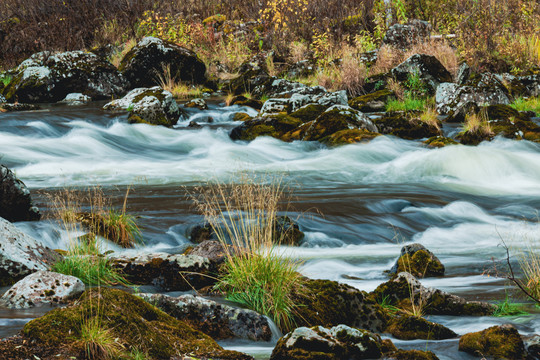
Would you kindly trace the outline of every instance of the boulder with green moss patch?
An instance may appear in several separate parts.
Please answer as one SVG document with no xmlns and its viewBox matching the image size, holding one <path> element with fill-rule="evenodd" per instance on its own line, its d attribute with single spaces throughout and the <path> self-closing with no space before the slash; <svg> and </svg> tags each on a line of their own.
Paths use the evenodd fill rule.
<svg viewBox="0 0 540 360">
<path fill-rule="evenodd" d="M 367 329 L 371 331 L 380 332 L 384 330 L 387 325 L 388 317 L 382 308 L 373 300 L 369 298 L 367 293 L 359 290 L 348 285 L 328 280 L 316 280 L 306 279 L 305 285 L 294 294 L 295 303 L 299 305 L 296 309 L 295 319 L 297 326 L 311 326 L 320 325 L 326 327 L 330 327 L 342 324 L 358 328 Z"/>
<path fill-rule="evenodd" d="M 339 325 L 329 329 L 321 326 L 309 327 L 300 327 L 282 337 L 278 342 L 272 353 L 270 360 L 338 360 L 347 359 L 351 360 L 370 359 L 380 358 L 382 354 L 382 340 L 379 336 L 368 331 L 352 328 L 345 325 Z"/>
<path fill-rule="evenodd" d="M 301 107 L 293 112 L 291 112 L 290 116 L 302 120 L 302 122 L 309 122 L 314 120 L 318 118 L 321 114 L 325 112 L 328 107 L 318 104 L 308 104 Z"/>
<path fill-rule="evenodd" d="M 400 309 L 411 310 L 411 301 L 414 301 L 415 305 L 423 304 L 423 313 L 427 315 L 459 315 L 478 316 L 491 315 L 497 306 L 484 302 L 472 301 L 468 301 L 458 296 L 444 292 L 438 289 L 424 287 L 415 277 L 408 273 L 402 272 L 387 282 L 380 285 L 370 294 L 370 298 L 379 302 L 385 300 L 389 305 L 393 305 Z"/>
<path fill-rule="evenodd" d="M 280 139 L 283 139 L 283 135 L 301 125 L 302 121 L 291 116 L 282 114 L 265 117 L 256 117 L 250 120 L 245 121 L 245 122 L 231 131 L 230 138 L 234 140 L 245 140 L 250 141 L 260 136 L 269 136 Z"/>
<path fill-rule="evenodd" d="M 132 87 L 150 87 L 160 84 L 160 77 L 177 82 L 182 81 L 197 84 L 203 84 L 206 80 L 206 67 L 203 61 L 192 51 L 172 43 L 153 37 L 145 37 L 125 55 L 120 64 L 119 69 L 128 81 Z"/>
<path fill-rule="evenodd" d="M 36 53 L 21 63 L 14 71 L 14 75 L 10 82 L 2 92 L 9 101 L 18 101 L 31 103 L 40 102 L 56 102 L 62 100 L 70 93 L 81 93 L 89 96 L 93 99 L 105 99 L 122 95 L 127 91 L 127 82 L 114 66 L 102 58 L 92 53 L 86 53 L 82 51 L 72 51 L 60 53 L 44 52 Z"/>
<path fill-rule="evenodd" d="M 242 112 L 238 112 L 233 115 L 232 120 L 235 121 L 243 122 L 246 121 L 253 119 L 249 114 Z"/>
<path fill-rule="evenodd" d="M 402 247 L 400 257 L 389 272 L 391 274 L 396 274 L 402 272 L 407 272 L 418 278 L 443 276 L 445 271 L 445 267 L 435 255 L 421 244 L 416 243 L 408 245 Z"/>
<path fill-rule="evenodd" d="M 428 123 L 421 120 L 420 117 L 421 113 L 417 111 L 396 111 L 386 113 L 382 116 L 373 120 L 374 123 L 382 134 L 393 135 L 407 140 L 427 138 L 441 135 L 440 122 L 436 119 L 434 123 Z"/>
<path fill-rule="evenodd" d="M 43 348 L 58 353 L 67 353 L 72 356 L 84 358 L 86 350 L 85 343 L 80 341 L 82 328 L 87 324 L 99 321 L 99 327 L 110 333 L 111 337 L 128 349 L 137 349 L 153 359 L 159 359 L 168 360 L 173 357 L 186 355 L 203 358 L 241 360 L 253 359 L 250 356 L 221 348 L 213 339 L 199 331 L 195 330 L 185 323 L 170 316 L 137 297 L 116 289 L 100 288 L 89 290 L 82 295 L 78 302 L 71 306 L 51 311 L 45 315 L 30 322 L 23 327 L 22 334 L 25 338 L 33 340 L 30 346 Z"/>
<path fill-rule="evenodd" d="M 250 107 L 254 109 L 259 110 L 262 108 L 263 104 L 264 103 L 260 100 L 250 98 L 246 98 L 248 97 L 242 95 L 238 95 L 233 98 L 230 104 L 231 105 L 245 106 Z"/>
<path fill-rule="evenodd" d="M 368 131 L 364 129 L 348 129 L 346 130 L 342 130 L 332 134 L 320 140 L 320 142 L 330 147 L 333 147 L 357 143 L 368 142 L 381 135 L 381 134 Z"/>
<path fill-rule="evenodd" d="M 102 109 L 112 111 L 129 111 L 128 121 L 131 123 L 144 123 L 154 125 L 160 125 L 170 127 L 176 124 L 179 118 L 184 114 L 177 104 L 171 93 L 157 86 L 150 88 L 138 88 L 131 91 L 122 99 L 114 100 L 106 104 Z"/>
<path fill-rule="evenodd" d="M 376 112 L 385 111 L 386 104 L 389 100 L 396 99 L 395 93 L 391 90 L 383 89 L 364 95 L 359 96 L 353 99 L 349 100 L 349 105 L 353 108 L 363 112 Z"/>
<path fill-rule="evenodd" d="M 439 136 L 434 136 L 429 138 L 423 142 L 426 145 L 431 148 L 440 148 L 451 145 L 459 145 L 459 143 L 454 140 L 450 138 L 438 135 Z"/>
<path fill-rule="evenodd" d="M 435 56 L 423 54 L 415 54 L 410 57 L 400 64 L 391 70 L 392 76 L 399 81 L 407 88 L 414 92 L 419 92 L 421 87 L 424 93 L 433 96 L 441 83 L 452 82 L 452 76 L 448 71 Z M 418 84 L 411 83 L 411 74 L 416 74 L 418 78 Z"/>
<path fill-rule="evenodd" d="M 411 315 L 401 315 L 403 316 L 396 317 L 390 320 L 388 328 L 385 330 L 397 339 L 406 340 L 422 339 L 431 340 L 443 340 L 457 337 L 457 334 L 443 325 L 432 322 L 420 317 Z"/>
<path fill-rule="evenodd" d="M 503 360 L 516 360 L 525 359 L 527 355 L 525 351 L 524 344 L 517 330 L 511 325 L 508 324 L 500 326 L 494 326 L 482 331 L 466 334 L 461 337 L 459 343 L 459 351 L 463 351 L 479 357 L 486 357 Z"/>
</svg>

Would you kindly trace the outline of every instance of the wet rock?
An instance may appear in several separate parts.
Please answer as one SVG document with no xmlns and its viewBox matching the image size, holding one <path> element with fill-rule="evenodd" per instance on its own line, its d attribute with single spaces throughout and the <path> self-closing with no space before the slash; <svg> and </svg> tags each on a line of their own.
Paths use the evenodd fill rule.
<svg viewBox="0 0 540 360">
<path fill-rule="evenodd" d="M 309 124 L 302 139 L 307 141 L 322 140 L 326 137 L 331 135 L 339 131 L 356 129 L 363 130 L 367 130 L 371 132 L 378 132 L 377 126 L 364 114 L 348 106 L 336 105 L 329 108 L 314 121 Z"/>
<path fill-rule="evenodd" d="M 297 326 L 311 326 L 320 325 L 326 327 L 336 326 L 342 324 L 357 328 L 365 329 L 376 332 L 382 332 L 387 326 L 388 317 L 381 307 L 373 300 L 369 298 L 367 293 L 359 290 L 348 285 L 328 280 L 317 280 L 307 279 L 303 289 L 298 289 L 298 293 L 294 295 L 295 303 L 298 305 L 295 320 Z"/>
<path fill-rule="evenodd" d="M 271 355 L 271 360 L 283 360 L 296 359 L 300 360 L 315 359 L 336 360 L 347 359 L 352 360 L 381 358 L 382 352 L 382 341 L 379 336 L 368 331 L 352 328 L 341 324 L 330 329 L 320 326 L 316 326 L 311 328 L 305 327 L 300 327 L 282 337 L 278 342 Z"/>
<path fill-rule="evenodd" d="M 30 111 L 34 111 L 39 110 L 42 108 L 39 106 L 34 104 L 20 103 L 2 103 L 4 104 L 0 104 L 0 112 L 9 112 Z"/>
<path fill-rule="evenodd" d="M 128 120 L 131 123 L 145 123 L 155 125 L 161 125 L 171 127 L 176 124 L 179 118 L 183 113 L 178 106 L 171 93 L 157 86 L 150 88 L 138 88 L 131 91 L 124 97 L 118 100 L 114 100 L 106 104 L 102 109 L 114 111 L 126 110 L 130 112 Z"/>
<path fill-rule="evenodd" d="M 299 228 L 298 224 L 289 217 L 287 216 L 277 216 L 275 220 L 274 231 L 272 235 L 273 241 L 276 244 L 298 246 L 303 239 L 305 235 Z"/>
<path fill-rule="evenodd" d="M 30 192 L 23 182 L 17 178 L 11 170 L 0 164 L 0 217 L 1 217 L 9 221 L 24 221 L 39 220 L 40 216 L 41 216 L 38 208 L 33 205 Z"/>
<path fill-rule="evenodd" d="M 198 99 L 193 99 L 188 102 L 184 104 L 184 107 L 189 108 L 196 108 L 200 110 L 207 110 L 208 108 L 208 106 L 205 100 L 200 98 L 196 98 Z"/>
<path fill-rule="evenodd" d="M 74 106 L 82 105 L 86 104 L 92 100 L 91 97 L 88 96 L 81 93 L 70 93 L 59 103 L 63 103 Z"/>
<path fill-rule="evenodd" d="M 532 360 L 540 360 L 540 335 L 534 335 L 534 336 L 522 339 L 524 340 L 524 345 L 528 355 Z"/>
<path fill-rule="evenodd" d="M 405 50 L 409 48 L 413 45 L 428 40 L 430 37 L 432 28 L 429 22 L 414 19 L 405 24 L 395 24 L 389 27 L 383 39 L 383 44 L 392 46 L 401 50 Z"/>
<path fill-rule="evenodd" d="M 188 128 L 202 128 L 202 126 L 195 121 L 190 121 L 188 125 Z"/>
<path fill-rule="evenodd" d="M 253 119 L 249 114 L 241 112 L 237 113 L 235 113 L 232 118 L 233 121 L 238 121 L 242 122 Z"/>
<path fill-rule="evenodd" d="M 445 267 L 435 255 L 421 244 L 416 243 L 402 247 L 401 254 L 399 258 L 389 272 L 391 274 L 396 274 L 402 272 L 407 272 L 418 278 L 443 276 L 445 271 Z"/>
<path fill-rule="evenodd" d="M 225 251 L 222 244 L 218 241 L 214 240 L 204 240 L 188 252 L 188 255 L 194 255 L 209 259 L 212 262 L 219 264 L 223 263 L 227 259 Z"/>
<path fill-rule="evenodd" d="M 395 93 L 390 90 L 384 89 L 368 94 L 360 96 L 350 100 L 349 103 L 350 106 L 355 109 L 365 113 L 374 112 L 384 112 L 385 110 L 386 104 L 389 100 L 396 99 Z"/>
<path fill-rule="evenodd" d="M 429 138 L 423 142 L 426 145 L 431 148 L 440 148 L 451 145 L 459 145 L 459 143 L 452 139 L 447 137 L 441 136 L 435 136 Z"/>
<path fill-rule="evenodd" d="M 454 338 L 458 336 L 457 334 L 443 325 L 432 322 L 420 317 L 409 315 L 403 315 L 391 320 L 387 329 L 386 332 L 388 332 L 397 339 L 406 340 L 422 339 L 431 340 L 441 340 Z"/>
<path fill-rule="evenodd" d="M 210 260 L 196 255 L 174 255 L 163 253 L 155 253 L 151 254 L 142 254 L 134 256 L 124 255 L 115 256 L 110 259 L 112 266 L 121 271 L 127 276 L 128 281 L 138 285 L 154 285 L 166 291 L 184 291 L 194 289 L 199 289 L 213 284 L 216 270 Z"/>
<path fill-rule="evenodd" d="M 452 117 L 457 118 L 453 121 L 463 121 L 465 113 L 462 108 L 466 106 L 470 106 L 471 103 L 479 107 L 487 105 L 506 104 L 510 104 L 509 95 L 503 84 L 492 74 L 487 73 L 482 75 L 473 82 L 468 81 L 466 86 L 462 86 L 452 83 L 443 83 L 437 88 L 436 97 L 437 110 L 439 114 L 443 115 L 447 114 Z M 459 113 L 463 118 L 457 117 Z"/>
<path fill-rule="evenodd" d="M 28 275 L 34 272 L 44 270 L 49 270 L 51 265 L 61 258 L 56 252 L 40 244 L 36 240 L 17 229 L 14 225 L 0 217 L 0 286 L 5 286 L 13 284 Z"/>
<path fill-rule="evenodd" d="M 128 350 L 137 349 L 153 359 L 170 359 L 176 357 L 192 356 L 196 358 L 206 358 L 236 360 L 248 360 L 252 357 L 233 351 L 223 350 L 213 339 L 183 322 L 168 315 L 139 298 L 120 290 L 103 287 L 86 291 L 74 305 L 59 309 L 52 310 L 45 315 L 26 324 L 20 334 L 27 340 L 27 346 L 36 348 L 35 356 L 40 356 L 42 352 L 47 351 L 51 354 L 65 354 L 62 358 L 68 359 L 73 356 L 77 358 L 86 358 L 85 342 L 79 341 L 82 324 L 98 321 L 101 328 L 108 330 L 112 338 L 116 340 Z"/>
<path fill-rule="evenodd" d="M 216 236 L 212 228 L 212 226 L 208 223 L 203 224 L 199 224 L 194 226 L 190 231 L 189 236 L 189 240 L 194 243 L 198 244 L 204 241 L 209 240 L 215 240 Z"/>
<path fill-rule="evenodd" d="M 434 353 L 430 351 L 412 350 L 399 350 L 389 355 L 384 357 L 384 360 L 440 360 Z"/>
<path fill-rule="evenodd" d="M 462 336 L 459 342 L 459 351 L 463 351 L 478 357 L 486 357 L 498 359 L 506 359 L 511 360 L 525 359 L 527 355 L 525 349 L 524 344 L 517 330 L 510 324 L 494 326 L 479 332 L 469 333 Z"/>
<path fill-rule="evenodd" d="M 245 121 L 239 126 L 232 130 L 229 135 L 232 140 L 243 140 L 250 141 L 260 136 L 270 136 L 276 138 L 286 140 L 282 137 L 287 133 L 302 125 L 302 121 L 287 115 L 282 114 L 280 115 L 275 115 L 264 117 L 256 117 L 250 120 Z"/>
<path fill-rule="evenodd" d="M 151 87 L 155 85 L 159 85 L 159 78 L 170 76 L 173 81 L 179 81 L 188 82 L 196 84 L 203 84 L 206 80 L 206 67 L 196 54 L 190 50 L 169 42 L 153 37 L 145 37 L 125 55 L 120 64 L 119 69 L 130 83 L 132 87 Z"/>
<path fill-rule="evenodd" d="M 231 105 L 245 106 L 250 107 L 254 109 L 259 110 L 263 107 L 263 102 L 259 100 L 251 98 L 248 98 L 242 95 L 238 95 L 233 98 L 230 104 Z"/>
<path fill-rule="evenodd" d="M 37 53 L 21 63 L 15 70 L 15 75 L 3 92 L 8 100 L 16 100 L 22 102 L 56 102 L 61 100 L 71 93 L 82 93 L 96 100 L 121 96 L 127 90 L 127 82 L 114 66 L 101 57 L 94 54 L 81 51 L 70 51 L 61 53 L 43 52 Z"/>
<path fill-rule="evenodd" d="M 85 285 L 81 280 L 75 277 L 48 271 L 39 271 L 25 277 L 10 288 L 2 297 L 0 301 L 5 307 L 16 309 L 21 309 L 42 306 L 46 304 L 61 304 L 82 294 L 85 289 Z"/>
<path fill-rule="evenodd" d="M 452 76 L 448 71 L 439 61 L 436 57 L 430 55 L 420 54 L 415 54 L 391 70 L 392 76 L 402 83 L 406 87 L 413 91 L 420 91 L 414 87 L 422 86 L 425 94 L 434 95 L 440 84 L 452 81 Z M 410 82 L 410 78 L 411 74 L 417 74 L 420 84 L 413 86 Z"/>
<path fill-rule="evenodd" d="M 417 111 L 397 111 L 393 112 L 387 112 L 381 117 L 372 120 L 382 134 L 393 135 L 401 138 L 410 140 L 427 138 L 441 135 L 441 126 L 440 121 L 436 120 L 433 124 L 422 121 L 420 118 L 421 113 Z"/>
<path fill-rule="evenodd" d="M 386 298 L 390 305 L 393 305 L 401 309 L 411 309 L 411 297 L 415 302 L 415 304 L 423 304 L 423 312 L 427 315 L 462 315 L 477 316 L 492 315 L 496 307 L 495 305 L 487 303 L 474 301 L 468 301 L 461 297 L 444 292 L 438 289 L 424 287 L 415 277 L 410 274 L 405 272 L 401 272 L 394 278 L 380 285 L 370 294 L 370 298 L 381 300 Z"/>
<path fill-rule="evenodd" d="M 251 310 L 236 308 L 209 300 L 199 296 L 189 295 L 183 295 L 175 297 L 159 294 L 140 294 L 139 296 L 175 318 L 183 321 L 195 329 L 200 331 L 218 340 L 232 338 L 236 338 L 247 339 L 255 341 L 269 341 L 272 335 L 269 322 L 266 317 Z"/>
<path fill-rule="evenodd" d="M 349 129 L 345 130 L 342 130 L 332 134 L 333 135 L 328 136 L 321 140 L 322 143 L 330 147 L 335 147 L 344 145 L 357 143 L 368 142 L 381 135 L 382 134 L 372 132 L 362 129 Z"/>
</svg>

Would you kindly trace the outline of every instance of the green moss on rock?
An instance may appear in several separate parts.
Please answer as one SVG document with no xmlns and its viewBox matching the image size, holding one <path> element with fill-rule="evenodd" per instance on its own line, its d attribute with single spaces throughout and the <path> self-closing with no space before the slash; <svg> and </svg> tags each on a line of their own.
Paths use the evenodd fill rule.
<svg viewBox="0 0 540 360">
<path fill-rule="evenodd" d="M 430 351 L 412 350 L 399 350 L 386 357 L 387 360 L 440 360 L 434 353 Z"/>
<path fill-rule="evenodd" d="M 322 105 L 316 104 L 310 104 L 305 106 L 304 106 L 293 112 L 290 115 L 301 120 L 304 122 L 309 122 L 314 120 L 318 118 L 328 107 Z"/>
<path fill-rule="evenodd" d="M 499 359 L 517 360 L 526 358 L 525 348 L 522 340 L 517 330 L 511 325 L 503 325 L 501 326 L 494 326 L 479 332 L 470 333 L 462 336 L 459 342 L 459 351 L 463 351 L 471 354 L 477 356 Z"/>
<path fill-rule="evenodd" d="M 283 135 L 296 128 L 302 124 L 301 120 L 295 118 L 291 116 L 283 114 L 273 115 L 268 117 L 251 119 L 246 121 L 241 125 L 232 130 L 230 136 L 232 140 L 245 140 L 250 141 L 260 136 L 269 136 L 284 140 Z"/>
<path fill-rule="evenodd" d="M 154 359 L 169 359 L 174 356 L 185 354 L 201 357 L 213 357 L 221 359 L 251 359 L 251 357 L 237 352 L 224 350 L 210 337 L 192 328 L 186 324 L 164 313 L 141 299 L 120 290 L 102 288 L 86 291 L 74 305 L 65 308 L 52 310 L 45 315 L 26 324 L 22 331 L 23 336 L 34 341 L 42 347 L 57 349 L 68 349 L 76 356 L 86 353 L 83 344 L 80 340 L 82 325 L 99 317 L 100 326 L 109 331 L 122 344 L 128 348 L 136 348 L 146 353 Z"/>
<path fill-rule="evenodd" d="M 371 132 L 367 130 L 363 129 L 348 129 L 346 130 L 342 130 L 335 133 L 320 140 L 323 143 L 331 147 L 362 142 L 368 142 L 372 140 L 376 137 L 382 135 L 380 134 Z"/>
<path fill-rule="evenodd" d="M 393 135 L 401 138 L 410 140 L 417 139 L 427 138 L 441 135 L 440 129 L 435 126 L 426 123 L 419 120 L 420 112 L 416 111 L 396 111 L 386 113 L 381 117 L 373 120 L 380 133 L 384 134 Z"/>
<path fill-rule="evenodd" d="M 440 340 L 458 337 L 456 333 L 442 325 L 432 322 L 420 317 L 409 315 L 404 315 L 394 318 L 392 318 L 386 331 L 396 338 L 404 340 L 424 339 L 431 340 Z"/>
<path fill-rule="evenodd" d="M 397 273 L 407 271 L 417 278 L 430 277 L 443 276 L 445 271 L 445 267 L 435 255 L 424 249 L 415 252 L 411 255 L 407 254 L 402 255 L 398 260 Z"/>
<path fill-rule="evenodd" d="M 349 106 L 360 111 L 365 112 L 371 112 L 384 111 L 387 102 L 392 99 L 396 99 L 395 93 L 392 90 L 382 89 L 366 95 L 359 96 L 353 99 L 349 100 Z"/>
<path fill-rule="evenodd" d="M 240 121 L 242 122 L 247 121 L 252 119 L 254 118 L 250 116 L 246 113 L 240 112 L 239 113 L 235 113 L 233 116 L 233 120 L 236 121 Z"/>
<path fill-rule="evenodd" d="M 447 137 L 441 136 L 433 136 L 424 141 L 424 144 L 432 148 L 440 148 L 451 145 L 459 145 L 459 143 L 452 139 Z"/>
</svg>

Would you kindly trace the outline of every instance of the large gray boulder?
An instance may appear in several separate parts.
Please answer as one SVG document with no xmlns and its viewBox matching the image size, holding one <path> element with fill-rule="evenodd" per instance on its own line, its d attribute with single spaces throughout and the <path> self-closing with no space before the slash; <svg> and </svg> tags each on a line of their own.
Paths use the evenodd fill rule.
<svg viewBox="0 0 540 360">
<path fill-rule="evenodd" d="M 129 117 L 128 119 L 130 123 L 145 123 L 155 125 L 161 125 L 171 127 L 177 123 L 180 116 L 184 114 L 177 104 L 172 94 L 158 86 L 150 88 L 138 88 L 131 91 L 123 98 L 109 102 L 103 108 L 104 110 L 117 111 L 129 111 Z"/>
<path fill-rule="evenodd" d="M 9 308 L 20 309 L 35 307 L 39 307 L 48 304 L 53 305 L 65 303 L 81 294 L 85 291 L 85 285 L 81 280 L 73 276 L 66 275 L 48 271 L 39 271 L 25 277 L 10 288 L 0 299 L 0 303 Z"/>
<path fill-rule="evenodd" d="M 452 76 L 444 66 L 440 62 L 437 58 L 431 55 L 419 54 L 415 54 L 391 70 L 391 75 L 407 87 L 411 88 L 410 80 L 411 74 L 416 74 L 426 94 L 433 95 L 441 83 L 450 82 L 452 81 Z M 410 89 L 414 91 L 419 89 Z"/>
<path fill-rule="evenodd" d="M 405 24 L 395 24 L 389 27 L 383 39 L 383 44 L 391 46 L 401 50 L 409 49 L 412 45 L 429 40 L 432 28 L 429 22 L 415 19 Z"/>
<path fill-rule="evenodd" d="M 0 217 L 1 217 L 9 221 L 21 221 L 38 220 L 40 217 L 40 213 L 37 207 L 33 205 L 30 192 L 23 182 L 17 178 L 11 170 L 0 164 Z"/>
<path fill-rule="evenodd" d="M 160 77 L 165 77 L 170 76 L 173 81 L 183 81 L 198 84 L 203 84 L 206 80 L 206 66 L 197 56 L 193 51 L 187 49 L 172 43 L 153 37 L 145 37 L 125 55 L 120 64 L 119 69 L 131 84 L 131 87 L 149 87 L 160 84 Z"/>
<path fill-rule="evenodd" d="M 257 341 L 269 341 L 272 335 L 268 319 L 264 316 L 252 310 L 236 308 L 194 295 L 183 295 L 176 297 L 160 294 L 139 294 L 140 297 L 156 306 L 168 314 L 178 319 L 186 322 L 190 325 L 215 339 L 239 338 Z"/>
<path fill-rule="evenodd" d="M 14 71 L 15 75 L 3 91 L 8 101 L 33 102 L 56 102 L 62 100 L 70 93 L 81 93 L 90 97 L 95 100 L 121 96 L 127 89 L 127 82 L 114 66 L 101 57 L 94 54 L 81 51 L 71 51 L 62 53 L 42 52 L 36 53 L 19 65 Z"/>
<path fill-rule="evenodd" d="M 208 259 L 195 255 L 188 255 L 160 253 L 153 253 L 151 254 L 141 254 L 133 256 L 127 255 L 120 255 L 109 258 L 113 267 L 119 270 L 126 275 L 128 280 L 134 284 L 139 285 L 154 285 L 166 291 L 183 291 L 202 288 L 215 283 L 216 269 L 215 264 Z"/>
<path fill-rule="evenodd" d="M 31 237 L 22 232 L 5 219 L 0 218 L 0 286 L 5 286 L 13 284 L 28 275 L 36 271 L 49 270 L 51 265 L 60 259 L 60 255 L 54 251 L 44 246 Z"/>
<path fill-rule="evenodd" d="M 319 359 L 347 359 L 351 360 L 370 359 L 377 359 L 381 357 L 384 351 L 384 346 L 380 336 L 369 332 L 369 331 L 352 328 L 345 325 L 339 325 L 329 329 L 321 326 L 309 327 L 300 327 L 282 337 L 278 342 L 272 353 L 270 360 Z"/>
</svg>

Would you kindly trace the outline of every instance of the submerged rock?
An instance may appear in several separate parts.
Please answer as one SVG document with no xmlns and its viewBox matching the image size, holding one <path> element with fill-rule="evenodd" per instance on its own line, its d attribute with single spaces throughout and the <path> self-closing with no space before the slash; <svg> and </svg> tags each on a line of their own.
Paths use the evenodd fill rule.
<svg viewBox="0 0 540 360">
<path fill-rule="evenodd" d="M 9 308 L 18 309 L 38 307 L 48 304 L 61 304 L 82 294 L 85 290 L 85 285 L 81 280 L 73 276 L 66 275 L 48 271 L 39 271 L 25 277 L 10 288 L 2 297 L 0 301 L 3 305 Z"/>
<path fill-rule="evenodd" d="M 431 148 L 440 148 L 451 145 L 459 145 L 459 143 L 452 139 L 447 137 L 441 136 L 435 136 L 429 138 L 423 142 L 426 145 Z"/>
<path fill-rule="evenodd" d="M 445 267 L 435 255 L 421 244 L 416 243 L 402 247 L 400 257 L 389 272 L 391 274 L 396 274 L 402 272 L 407 272 L 418 278 L 443 276 L 445 271 Z"/>
<path fill-rule="evenodd" d="M 496 307 L 495 305 L 483 302 L 472 301 L 468 301 L 458 296 L 447 293 L 437 289 L 424 287 L 415 277 L 410 274 L 405 272 L 401 272 L 394 278 L 378 286 L 370 295 L 371 298 L 380 300 L 385 299 L 391 304 L 401 309 L 411 309 L 411 299 L 413 299 L 417 305 L 422 305 L 425 315 L 462 315 L 477 316 L 492 315 Z"/>
<path fill-rule="evenodd" d="M 367 293 L 359 290 L 348 285 L 328 280 L 315 280 L 307 279 L 303 289 L 296 289 L 299 291 L 294 295 L 295 303 L 298 304 L 295 320 L 297 326 L 311 326 L 320 325 L 326 327 L 331 327 L 343 324 L 357 328 L 365 329 L 376 332 L 382 332 L 387 326 L 388 317 L 380 306 L 373 300 L 369 298 Z"/>
<path fill-rule="evenodd" d="M 177 319 L 184 321 L 192 327 L 210 336 L 214 339 L 240 338 L 256 341 L 269 341 L 272 335 L 269 322 L 266 317 L 251 310 L 237 308 L 212 301 L 199 296 L 191 295 L 182 295 L 177 297 L 173 297 L 161 294 L 139 294 L 140 297 Z"/>
<path fill-rule="evenodd" d="M 309 360 L 313 359 L 336 360 L 349 359 L 349 360 L 372 359 L 380 358 L 383 353 L 383 346 L 381 338 L 377 335 L 365 330 L 360 330 L 341 324 L 329 329 L 321 326 L 317 326 L 310 328 L 304 327 L 300 327 L 282 337 L 278 342 L 272 353 L 270 360 Z"/>
<path fill-rule="evenodd" d="M 38 208 L 33 205 L 30 192 L 24 183 L 16 177 L 12 171 L 3 165 L 0 165 L 0 217 L 1 217 L 9 221 L 24 221 L 39 220 L 40 216 L 41 216 Z"/>
<path fill-rule="evenodd" d="M 124 255 L 115 256 L 110 258 L 112 266 L 116 268 L 126 275 L 127 279 L 134 284 L 141 285 L 154 285 L 166 291 L 184 291 L 194 289 L 199 289 L 213 284 L 216 270 L 213 264 L 209 259 L 194 255 L 174 255 L 163 253 L 155 253 L 151 254 L 142 254 L 134 256 Z"/>
<path fill-rule="evenodd" d="M 402 315 L 391 320 L 387 329 L 386 332 L 388 332 L 397 339 L 406 340 L 422 339 L 431 340 L 441 340 L 454 338 L 458 336 L 455 332 L 440 324 L 432 322 L 420 317 L 409 315 Z"/>
<path fill-rule="evenodd" d="M 131 91 L 123 98 L 118 100 L 114 100 L 106 104 L 102 109 L 114 111 L 125 110 L 130 112 L 128 119 L 130 123 L 145 123 L 155 125 L 161 125 L 171 127 L 176 124 L 179 118 L 183 113 L 177 104 L 172 94 L 158 86 L 150 88 L 138 88 Z"/>
<path fill-rule="evenodd" d="M 172 43 L 153 37 L 145 37 L 125 55 L 120 64 L 119 69 L 130 83 L 132 87 L 150 87 L 160 84 L 160 77 L 164 78 L 167 82 L 169 75 L 172 81 L 180 81 L 201 84 L 206 81 L 206 66 L 192 51 Z"/>
<path fill-rule="evenodd" d="M 111 336 L 128 351 L 136 349 L 152 359 L 168 360 L 175 357 L 191 356 L 201 358 L 245 360 L 252 359 L 250 356 L 233 351 L 224 350 L 213 339 L 199 331 L 195 330 L 185 323 L 166 314 L 139 298 L 120 290 L 101 287 L 86 291 L 74 305 L 65 308 L 52 310 L 42 317 L 33 320 L 24 326 L 21 334 L 28 341 L 26 346 L 35 348 L 34 355 L 44 358 L 41 354 L 61 354 L 66 359 L 73 357 L 86 358 L 85 342 L 79 340 L 84 325 L 99 321 L 99 327 L 107 331 Z M 0 343 L 0 353 L 6 344 Z"/>
<path fill-rule="evenodd" d="M 498 359 L 517 360 L 526 358 L 527 356 L 523 342 L 517 330 L 510 324 L 491 327 L 482 331 L 466 334 L 461 337 L 459 343 L 459 350 L 480 357 L 488 357 Z"/>
<path fill-rule="evenodd" d="M 61 258 L 59 254 L 37 242 L 36 240 L 17 229 L 14 225 L 0 217 L 0 286 L 5 286 L 13 284 L 28 275 L 34 272 L 44 270 L 49 270 L 51 265 Z"/>
<path fill-rule="evenodd" d="M 56 102 L 61 100 L 71 93 L 81 93 L 96 99 L 105 99 L 120 96 L 127 90 L 127 82 L 114 66 L 101 57 L 94 54 L 81 51 L 72 51 L 60 53 L 45 52 L 36 53 L 24 61 L 14 70 L 15 74 L 11 81 L 6 87 L 3 92 L 7 99 L 12 101 L 17 100 L 23 102 Z"/>
</svg>

